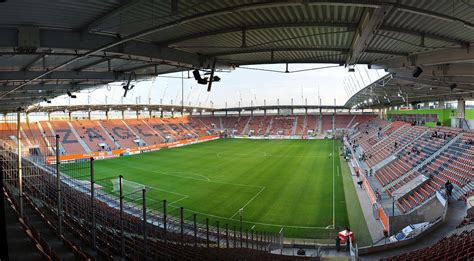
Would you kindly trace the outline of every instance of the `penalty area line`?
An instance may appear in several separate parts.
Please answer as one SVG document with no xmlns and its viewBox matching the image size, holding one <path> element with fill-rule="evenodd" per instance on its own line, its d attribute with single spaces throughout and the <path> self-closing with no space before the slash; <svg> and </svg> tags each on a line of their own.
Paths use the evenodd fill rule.
<svg viewBox="0 0 474 261">
<path fill-rule="evenodd" d="M 253 196 L 247 203 L 233 214 L 230 218 L 231 219 L 236 215 L 238 214 L 241 209 L 243 209 L 249 204 L 257 197 L 259 196 L 262 191 L 263 193 L 263 189 L 264 191 L 266 187 L 264 187 L 266 186 L 262 187 L 260 191 Z"/>
</svg>

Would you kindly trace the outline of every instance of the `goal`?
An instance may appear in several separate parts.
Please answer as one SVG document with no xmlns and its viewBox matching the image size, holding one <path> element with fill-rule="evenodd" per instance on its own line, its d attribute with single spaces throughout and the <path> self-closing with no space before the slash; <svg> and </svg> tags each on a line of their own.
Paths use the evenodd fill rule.
<svg viewBox="0 0 474 261">
<path fill-rule="evenodd" d="M 122 184 L 123 194 L 125 198 L 129 198 L 134 200 L 141 197 L 142 195 L 141 193 L 143 189 L 146 189 L 146 186 L 143 184 L 127 180 L 126 180 L 122 178 Z M 112 192 L 118 194 L 120 191 L 120 178 L 116 178 L 111 180 L 113 188 L 112 187 Z"/>
</svg>

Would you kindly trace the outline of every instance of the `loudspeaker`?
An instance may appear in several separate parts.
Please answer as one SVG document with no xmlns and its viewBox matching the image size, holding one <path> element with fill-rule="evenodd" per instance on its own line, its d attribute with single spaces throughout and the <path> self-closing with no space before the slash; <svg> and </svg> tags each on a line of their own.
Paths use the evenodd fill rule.
<svg viewBox="0 0 474 261">
<path fill-rule="evenodd" d="M 422 68 L 418 67 L 416 67 L 412 74 L 412 75 L 414 78 L 418 78 L 421 74 L 423 72 Z"/>
</svg>

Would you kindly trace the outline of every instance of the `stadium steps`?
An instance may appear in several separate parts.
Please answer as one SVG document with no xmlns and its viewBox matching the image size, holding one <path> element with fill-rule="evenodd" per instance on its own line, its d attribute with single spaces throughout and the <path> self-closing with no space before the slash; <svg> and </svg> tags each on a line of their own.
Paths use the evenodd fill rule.
<svg viewBox="0 0 474 261">
<path fill-rule="evenodd" d="M 323 118 L 322 114 L 320 114 L 318 119 L 317 122 L 316 129 L 317 131 L 315 132 L 319 133 L 322 133 L 322 116 Z"/>
<path fill-rule="evenodd" d="M 161 141 L 165 140 L 164 137 L 151 126 L 149 125 L 147 121 L 142 119 L 141 122 L 143 122 L 148 128 L 152 130 L 153 133 L 159 137 Z"/>
<path fill-rule="evenodd" d="M 87 153 L 91 153 L 91 149 L 89 147 L 80 136 L 73 126 L 70 121 L 67 121 L 67 123 L 69 126 L 72 132 L 78 141 L 79 143 L 83 148 L 86 152 Z"/>
<path fill-rule="evenodd" d="M 473 183 L 472 181 L 468 183 L 461 189 L 454 190 L 453 193 L 454 198 L 458 199 L 462 197 L 463 195 L 469 191 L 474 191 L 474 181 Z"/>
<path fill-rule="evenodd" d="M 9 256 L 10 260 L 30 260 L 34 261 L 38 260 L 44 260 L 40 254 L 36 250 L 32 244 L 34 243 L 28 237 L 25 232 L 21 225 L 18 221 L 18 217 L 14 210 L 13 210 L 8 202 L 4 199 L 5 212 L 6 228 L 8 244 L 8 248 Z"/>
<path fill-rule="evenodd" d="M 271 119 L 266 131 L 266 135 L 269 135 L 272 128 L 273 122 L 274 117 L 271 117 Z"/>
<path fill-rule="evenodd" d="M 102 125 L 100 121 L 97 121 L 97 123 L 99 126 L 103 131 L 109 140 L 117 147 L 121 147 L 121 145 L 116 141 L 114 141 L 114 140 L 110 135 L 106 128 Z"/>
<path fill-rule="evenodd" d="M 221 129 L 225 128 L 223 126 L 222 117 L 219 117 L 220 130 Z"/>
<path fill-rule="evenodd" d="M 346 127 L 346 128 L 350 128 L 351 125 L 354 120 L 355 120 L 356 116 L 354 115 L 349 122 Z"/>
<path fill-rule="evenodd" d="M 23 128 L 23 127 L 20 128 L 21 134 L 23 136 L 21 136 L 25 141 L 26 139 L 26 142 L 30 145 L 28 146 L 32 146 L 32 144 L 29 138 L 26 134 L 26 133 Z"/>
<path fill-rule="evenodd" d="M 462 133 L 460 133 L 434 153 L 428 157 L 422 162 L 418 165 L 406 173 L 400 176 L 385 186 L 384 189 L 388 189 L 392 187 L 396 184 L 401 180 L 418 170 L 430 162 L 444 151 L 460 138 L 462 135 Z"/>
<path fill-rule="evenodd" d="M 297 126 L 298 122 L 298 117 L 295 117 L 295 120 L 294 120 L 291 132 L 291 135 L 295 135 L 296 133 Z"/>
<path fill-rule="evenodd" d="M 305 115 L 304 118 L 302 127 L 301 131 L 301 135 L 306 135 L 307 125 L 307 119 L 308 115 Z"/>
<path fill-rule="evenodd" d="M 127 128 L 136 138 L 141 140 L 141 141 L 145 142 L 143 138 L 136 133 L 126 122 L 127 121 L 122 120 L 121 121 Z"/>
<path fill-rule="evenodd" d="M 244 135 L 247 133 L 248 133 L 249 129 L 249 127 L 250 123 L 254 117 L 253 116 L 249 116 L 251 117 L 248 117 L 248 119 L 243 129 L 242 133 L 239 134 Z"/>
<path fill-rule="evenodd" d="M 409 146 L 413 144 L 423 137 L 423 136 L 429 132 L 428 128 L 426 131 L 422 133 L 413 140 L 413 141 L 406 144 L 402 146 L 390 156 L 373 166 L 373 170 L 376 171 L 383 168 L 385 166 L 394 160 L 398 158 L 394 155 L 396 155 L 403 151 L 404 150 Z"/>
<path fill-rule="evenodd" d="M 24 212 L 26 217 L 28 217 L 28 224 L 38 232 L 41 239 L 45 241 L 49 246 L 52 252 L 53 252 L 62 260 L 78 260 L 72 251 L 64 244 L 62 240 L 57 237 L 54 232 L 51 231 L 38 214 L 33 208 L 30 204 L 26 203 L 24 206 Z"/>
<path fill-rule="evenodd" d="M 48 138 L 46 136 L 45 131 L 39 121 L 38 123 L 37 123 L 42 134 L 48 145 L 49 146 L 53 148 L 55 147 L 55 144 L 50 144 L 50 142 Z M 47 124 L 47 125 L 51 132 L 53 136 L 57 136 L 56 135 L 53 128 L 52 127 L 48 121 Z M 65 149 L 63 147 L 61 141 L 59 144 L 60 153 L 62 154 L 65 153 Z"/>
</svg>

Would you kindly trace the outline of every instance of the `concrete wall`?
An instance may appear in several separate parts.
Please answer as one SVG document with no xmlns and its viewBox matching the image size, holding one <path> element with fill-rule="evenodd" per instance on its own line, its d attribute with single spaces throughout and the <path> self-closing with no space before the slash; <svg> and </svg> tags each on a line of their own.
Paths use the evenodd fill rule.
<svg viewBox="0 0 474 261">
<path fill-rule="evenodd" d="M 434 198 L 430 199 L 429 202 L 412 212 L 406 215 L 401 215 L 392 217 L 391 215 L 389 218 L 390 229 L 391 235 L 402 230 L 402 229 L 410 224 L 425 222 L 432 222 L 444 215 L 444 210 L 445 208 L 435 196 Z"/>
</svg>

